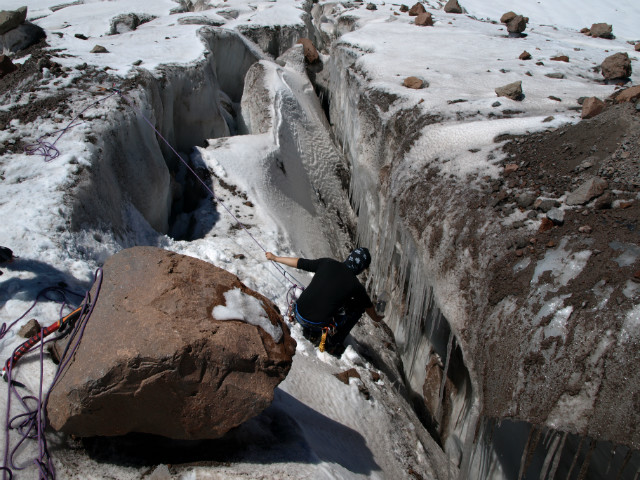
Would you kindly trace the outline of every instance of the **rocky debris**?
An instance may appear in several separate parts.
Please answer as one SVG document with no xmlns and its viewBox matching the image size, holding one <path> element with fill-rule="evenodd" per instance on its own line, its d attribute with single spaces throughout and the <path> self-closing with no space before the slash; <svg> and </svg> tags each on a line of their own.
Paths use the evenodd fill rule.
<svg viewBox="0 0 640 480">
<path fill-rule="evenodd" d="M 582 109 L 581 118 L 586 119 L 592 118 L 601 113 L 604 109 L 606 105 L 603 101 L 596 97 L 590 97 L 585 99 L 582 105 Z"/>
<path fill-rule="evenodd" d="M 354 378 L 361 379 L 360 375 L 355 368 L 351 368 L 347 370 L 334 375 L 337 378 L 345 384 L 347 385 L 349 384 L 349 380 L 350 378 Z"/>
<path fill-rule="evenodd" d="M 30 319 L 26 324 L 21 327 L 18 333 L 21 337 L 26 338 L 30 338 L 37 334 L 41 331 L 41 327 L 36 319 Z"/>
<path fill-rule="evenodd" d="M 534 202 L 535 200 L 535 196 L 531 194 L 525 192 L 517 196 L 516 201 L 517 206 L 521 208 L 526 209 L 530 207 Z"/>
<path fill-rule="evenodd" d="M 7 75 L 17 70 L 18 68 L 11 60 L 8 56 L 4 55 L 0 55 L 0 79 Z"/>
<path fill-rule="evenodd" d="M 444 10 L 446 13 L 461 14 L 463 13 L 463 10 L 461 6 L 458 1 L 459 0 L 448 0 L 444 7 Z"/>
<path fill-rule="evenodd" d="M 185 13 L 188 12 L 199 12 L 208 10 L 214 7 L 205 0 L 177 0 L 177 4 L 178 2 L 180 6 L 175 8 L 170 11 L 171 14 Z"/>
<path fill-rule="evenodd" d="M 566 204 L 570 206 L 583 205 L 603 194 L 608 186 L 608 182 L 600 177 L 593 177 L 585 182 L 577 189 L 569 194 L 566 200 Z"/>
<path fill-rule="evenodd" d="M 140 25 L 151 21 L 158 17 L 151 15 L 145 14 L 126 13 L 117 16 L 111 19 L 109 35 L 120 34 L 136 30 Z"/>
<path fill-rule="evenodd" d="M 403 82 L 403 86 L 413 89 L 422 89 L 425 85 L 425 84 L 424 80 L 414 76 L 410 76 L 410 77 L 405 78 Z"/>
<path fill-rule="evenodd" d="M 640 85 L 635 86 L 631 87 L 612 93 L 611 97 L 615 103 L 635 102 L 640 99 Z"/>
<path fill-rule="evenodd" d="M 26 21 L 27 13 L 27 7 L 23 6 L 13 11 L 0 11 L 0 35 L 3 35 L 11 30 L 15 29 Z"/>
<path fill-rule="evenodd" d="M 99 45 L 95 45 L 93 49 L 89 52 L 92 53 L 98 54 L 101 53 L 109 53 L 109 51 L 103 46 Z"/>
<path fill-rule="evenodd" d="M 426 10 L 422 3 L 418 2 L 412 6 L 408 13 L 409 16 L 417 16 L 422 13 L 426 13 Z"/>
<path fill-rule="evenodd" d="M 592 233 L 592 227 L 588 225 L 583 225 L 578 228 L 578 232 L 588 234 Z"/>
<path fill-rule="evenodd" d="M 528 21 L 528 17 L 524 17 L 520 15 L 518 15 L 507 23 L 507 29 L 510 34 L 520 35 L 526 28 Z"/>
<path fill-rule="evenodd" d="M 589 35 L 596 38 L 600 38 L 611 39 L 615 38 L 612 32 L 612 25 L 605 23 L 597 23 L 592 25 L 590 29 L 588 29 Z"/>
<path fill-rule="evenodd" d="M 416 17 L 415 24 L 415 25 L 422 26 L 433 26 L 434 24 L 433 18 L 431 13 L 427 12 L 423 12 L 425 13 L 421 13 Z"/>
<path fill-rule="evenodd" d="M 557 200 L 551 199 L 547 199 L 537 198 L 533 204 L 533 208 L 534 208 L 543 212 L 546 213 L 552 209 L 560 206 L 561 204 Z"/>
<path fill-rule="evenodd" d="M 297 43 L 302 44 L 305 58 L 308 64 L 313 64 L 319 61 L 319 54 L 316 48 L 311 40 L 307 38 L 300 38 Z"/>
<path fill-rule="evenodd" d="M 530 60 L 532 57 L 530 53 L 525 50 L 525 51 L 522 52 L 519 57 L 520 60 Z"/>
<path fill-rule="evenodd" d="M 510 11 L 503 14 L 500 19 L 500 22 L 505 24 L 507 23 L 517 16 L 516 12 Z"/>
<path fill-rule="evenodd" d="M 81 437 L 123 435 L 129 432 L 143 432 L 178 439 L 217 438 L 262 411 L 272 402 L 275 388 L 286 376 L 291 366 L 296 344 L 277 309 L 268 299 L 246 287 L 235 275 L 201 260 L 152 247 L 136 247 L 120 251 L 105 262 L 103 283 L 95 309 L 87 323 L 78 349 L 51 392 L 47 410 L 50 425 L 57 430 Z"/>
<path fill-rule="evenodd" d="M 545 74 L 546 77 L 556 79 L 565 79 L 566 77 L 563 73 L 557 72 L 553 72 L 551 73 Z"/>
<path fill-rule="evenodd" d="M 521 81 L 517 81 L 495 89 L 495 93 L 500 97 L 506 97 L 516 101 L 521 101 L 524 97 Z"/>
<path fill-rule="evenodd" d="M 609 192 L 605 192 L 605 193 L 596 199 L 594 203 L 594 208 L 597 210 L 611 209 L 613 200 L 611 195 Z"/>
<path fill-rule="evenodd" d="M 505 176 L 510 174 L 518 170 L 519 166 L 516 164 L 506 164 L 504 168 L 504 172 L 503 172 Z"/>
<path fill-rule="evenodd" d="M 548 231 L 552 229 L 554 225 L 553 221 L 546 217 L 544 217 L 541 222 L 540 226 L 538 230 L 539 233 L 543 233 Z"/>
<path fill-rule="evenodd" d="M 626 52 L 624 53 L 616 53 L 606 58 L 601 65 L 601 72 L 606 81 L 613 81 L 623 79 L 628 79 L 632 73 L 631 60 Z"/>
<path fill-rule="evenodd" d="M 558 61 L 567 62 L 567 64 L 570 60 L 568 56 L 564 55 L 558 55 L 560 56 L 551 57 L 550 60 L 553 61 Z"/>
<path fill-rule="evenodd" d="M 88 37 L 85 35 L 80 33 L 76 33 L 75 35 L 74 33 L 74 37 L 82 40 L 88 40 Z"/>
<path fill-rule="evenodd" d="M 407 5 L 403 4 L 400 7 L 400 12 L 407 12 L 409 11 L 409 7 Z"/>
<path fill-rule="evenodd" d="M 6 263 L 11 262 L 14 258 L 12 250 L 6 247 L 0 246 L 0 263 Z"/>
<path fill-rule="evenodd" d="M 565 213 L 562 209 L 558 208 L 553 208 L 546 212 L 546 218 L 552 221 L 554 225 L 563 225 L 565 220 Z"/>
<path fill-rule="evenodd" d="M 373 3 L 368 3 L 366 7 L 367 10 L 377 10 L 377 6 Z"/>
</svg>

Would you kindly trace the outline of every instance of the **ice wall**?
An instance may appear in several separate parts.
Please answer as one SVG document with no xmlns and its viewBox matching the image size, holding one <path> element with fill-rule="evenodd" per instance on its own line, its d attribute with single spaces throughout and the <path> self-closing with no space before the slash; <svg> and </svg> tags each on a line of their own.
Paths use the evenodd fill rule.
<svg viewBox="0 0 640 480">
<path fill-rule="evenodd" d="M 416 167 L 404 159 L 423 133 L 442 120 L 437 114 L 403 102 L 401 98 L 369 82 L 356 61 L 364 52 L 338 39 L 331 48 L 331 118 L 337 138 L 351 164 L 351 200 L 358 214 L 358 237 L 374 251 L 371 291 L 389 299 L 386 320 L 395 333 L 409 384 L 414 393 L 422 393 L 425 382 L 425 364 L 441 365 L 440 381 L 430 414 L 446 450 L 472 478 L 508 478 L 499 448 L 509 448 L 491 442 L 506 431 L 494 428 L 484 437 L 478 436 L 487 418 L 511 418 L 521 421 L 524 429 L 539 431 L 544 428 L 557 432 L 546 444 L 564 452 L 558 469 L 562 469 L 567 455 L 556 440 L 562 432 L 569 432 L 593 445 L 588 460 L 584 452 L 577 456 L 578 471 L 596 472 L 587 465 L 592 458 L 601 457 L 597 468 L 618 457 L 606 452 L 607 442 L 627 448 L 632 463 L 640 442 L 637 411 L 630 396 L 615 398 L 615 393 L 639 382 L 631 366 L 639 360 L 635 340 L 625 340 L 622 330 L 615 330 L 626 321 L 616 313 L 602 313 L 598 307 L 574 308 L 557 292 L 580 271 L 590 254 L 587 247 L 569 252 L 561 244 L 537 264 L 541 272 L 551 272 L 551 282 L 532 282 L 530 291 L 495 304 L 489 303 L 491 279 L 487 267 L 504 249 L 501 242 L 502 226 L 478 215 L 469 215 L 473 188 L 427 164 Z M 552 468 L 542 456 L 537 475 Z M 560 335 L 563 341 L 542 341 Z M 448 423 L 440 416 L 447 410 Z M 455 388 L 447 387 L 447 375 Z M 519 469 L 522 451 L 516 455 Z M 540 321 L 551 316 L 550 323 Z"/>
</svg>

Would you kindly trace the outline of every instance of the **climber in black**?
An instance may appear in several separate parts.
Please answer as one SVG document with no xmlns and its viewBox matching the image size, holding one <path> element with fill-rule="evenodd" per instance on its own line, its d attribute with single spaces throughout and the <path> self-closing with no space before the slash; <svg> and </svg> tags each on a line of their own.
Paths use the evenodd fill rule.
<svg viewBox="0 0 640 480">
<path fill-rule="evenodd" d="M 315 273 L 311 282 L 301 294 L 294 306 L 295 319 L 302 325 L 305 337 L 312 339 L 320 333 L 323 328 L 328 327 L 335 332 L 327 339 L 326 349 L 331 353 L 341 354 L 344 349 L 343 341 L 365 311 L 376 322 L 382 321 L 383 317 L 377 314 L 367 292 L 356 276 L 370 266 L 371 258 L 368 249 L 361 247 L 352 251 L 344 263 L 330 258 L 310 259 L 291 257 L 279 257 L 270 252 L 266 252 L 267 259 L 292 267 Z"/>
</svg>

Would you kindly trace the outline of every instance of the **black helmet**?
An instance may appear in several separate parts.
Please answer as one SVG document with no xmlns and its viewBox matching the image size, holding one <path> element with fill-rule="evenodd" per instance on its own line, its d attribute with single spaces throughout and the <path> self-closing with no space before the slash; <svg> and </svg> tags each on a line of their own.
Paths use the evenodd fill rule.
<svg viewBox="0 0 640 480">
<path fill-rule="evenodd" d="M 364 247 L 359 247 L 352 251 L 344 262 L 344 263 L 355 275 L 359 274 L 367 268 L 368 268 L 371 262 L 371 257 L 370 253 L 368 249 Z"/>
</svg>

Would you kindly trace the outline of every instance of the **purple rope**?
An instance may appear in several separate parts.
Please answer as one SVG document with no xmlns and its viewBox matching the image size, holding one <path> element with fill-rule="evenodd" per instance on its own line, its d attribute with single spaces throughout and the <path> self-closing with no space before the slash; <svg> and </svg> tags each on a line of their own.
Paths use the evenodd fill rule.
<svg viewBox="0 0 640 480">
<path fill-rule="evenodd" d="M 262 245 L 240 220 L 234 214 L 204 181 L 191 167 L 162 135 L 153 124 L 133 102 L 130 98 L 123 94 L 121 91 L 114 88 L 112 90 L 125 100 L 144 120 L 154 131 L 158 136 L 171 150 L 204 187 L 212 196 L 227 212 L 235 221 L 249 236 L 258 246 L 265 254 L 267 251 Z M 278 264 L 272 261 L 272 265 L 292 284 L 301 283 L 291 274 Z"/>
<path fill-rule="evenodd" d="M 27 155 L 38 155 L 44 157 L 45 162 L 50 162 L 59 156 L 60 152 L 55 145 L 65 133 L 74 127 L 81 124 L 81 122 L 75 123 L 88 109 L 114 96 L 115 92 L 87 106 L 70 121 L 67 126 L 60 130 L 45 134 L 38 138 L 34 144 L 29 144 L 24 147 L 24 153 Z M 57 133 L 60 132 L 56 139 L 52 143 L 42 140 Z"/>
<path fill-rule="evenodd" d="M 0 469 L 3 473 L 3 479 L 13 478 L 13 470 L 22 470 L 27 467 L 17 466 L 14 460 L 18 451 L 27 439 L 37 441 L 38 449 L 38 454 L 34 461 L 39 472 L 39 479 L 55 479 L 55 468 L 48 447 L 45 434 L 46 424 L 46 417 L 45 412 L 51 390 L 68 364 L 76 350 L 83 335 L 88 320 L 95 307 L 102 283 L 102 269 L 97 269 L 93 283 L 96 287 L 95 299 L 91 300 L 91 287 L 84 297 L 82 311 L 76 322 L 59 366 L 49 389 L 43 399 L 44 361 L 44 344 L 54 341 L 66 335 L 66 333 L 46 341 L 44 335 L 40 339 L 39 349 L 40 369 L 40 378 L 38 395 L 21 396 L 12 381 L 13 359 L 20 346 L 16 347 L 8 362 L 6 372 L 8 384 L 7 408 L 5 418 L 5 441 L 4 462 Z M 56 287 L 45 289 L 38 295 L 33 305 L 17 320 L 12 323 L 5 333 L 18 321 L 23 318 L 34 308 L 41 296 L 50 299 L 45 295 L 52 290 L 62 294 L 60 319 L 67 302 L 65 292 L 80 296 L 76 293 Z M 18 414 L 11 418 L 11 399 L 14 395 L 21 404 L 25 412 Z M 19 435 L 19 440 L 13 448 L 10 447 L 10 430 L 16 430 Z M 34 407 L 28 406 L 31 402 L 35 403 Z M 68 347 L 73 343 L 72 349 Z"/>
</svg>

